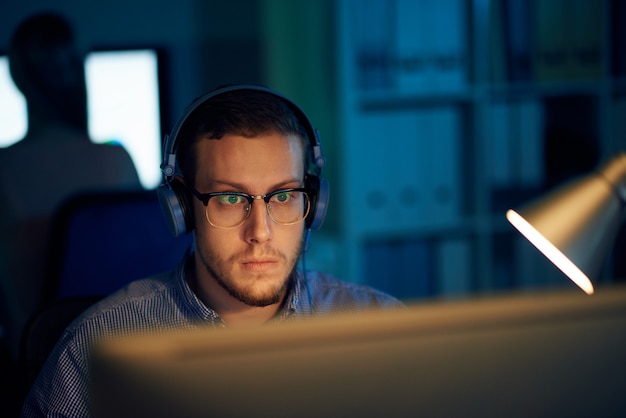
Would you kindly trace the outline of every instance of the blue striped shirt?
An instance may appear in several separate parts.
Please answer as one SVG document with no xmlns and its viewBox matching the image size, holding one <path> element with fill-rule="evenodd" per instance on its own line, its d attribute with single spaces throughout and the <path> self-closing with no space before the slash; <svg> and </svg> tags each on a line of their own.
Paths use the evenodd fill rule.
<svg viewBox="0 0 626 418">
<path fill-rule="evenodd" d="M 185 281 L 185 257 L 176 270 L 155 277 L 133 282 L 117 292 L 92 306 L 66 328 L 27 396 L 22 412 L 23 417 L 51 416 L 60 417 L 89 417 L 89 353 L 94 344 L 105 337 L 146 333 L 161 331 L 191 329 L 205 325 L 226 326 L 219 315 L 200 301 Z M 305 278 L 301 271 L 297 271 L 285 303 L 274 320 L 280 321 L 315 316 L 323 316 L 335 313 L 351 313 L 373 308 L 389 308 L 402 306 L 401 302 L 386 294 L 366 286 L 340 281 L 318 272 L 307 272 Z"/>
</svg>

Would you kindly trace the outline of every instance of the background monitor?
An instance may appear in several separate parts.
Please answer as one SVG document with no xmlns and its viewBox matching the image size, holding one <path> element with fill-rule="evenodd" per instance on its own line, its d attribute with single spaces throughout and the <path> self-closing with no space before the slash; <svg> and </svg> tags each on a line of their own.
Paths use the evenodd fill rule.
<svg viewBox="0 0 626 418">
<path fill-rule="evenodd" d="M 148 189 L 155 188 L 160 183 L 162 178 L 159 166 L 161 162 L 161 117 L 158 51 L 154 49 L 133 49 L 131 50 L 111 50 L 95 51 L 88 54 L 85 60 L 86 79 L 88 95 L 88 128 L 93 141 L 97 143 L 118 143 L 125 147 L 133 160 L 143 187 Z M 25 100 L 11 79 L 6 56 L 0 56 L 0 147 L 6 147 L 20 140 L 26 133 L 28 117 Z"/>
<path fill-rule="evenodd" d="M 0 147 L 6 147 L 20 140 L 26 134 L 27 128 L 27 111 L 25 99 L 14 83 L 10 75 L 9 68 L 9 64 L 7 56 L 0 56 Z"/>
<path fill-rule="evenodd" d="M 510 295 L 450 302 L 431 302 L 409 306 L 407 310 L 375 311 L 340 318 L 308 320 L 248 329 L 203 329 L 172 334 L 134 337 L 106 342 L 95 350 L 92 360 L 92 392 L 95 417 L 122 416 L 335 417 L 383 417 L 416 416 L 439 417 L 620 416 L 626 411 L 626 301 L 626 287 L 599 289 L 591 298 L 578 290 Z"/>
</svg>

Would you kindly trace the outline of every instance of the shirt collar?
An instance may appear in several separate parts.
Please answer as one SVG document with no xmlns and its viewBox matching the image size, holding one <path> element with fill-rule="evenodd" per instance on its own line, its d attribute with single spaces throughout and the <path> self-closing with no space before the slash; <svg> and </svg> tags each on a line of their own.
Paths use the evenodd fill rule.
<svg viewBox="0 0 626 418">
<path fill-rule="evenodd" d="M 284 306 L 279 314 L 280 319 L 298 318 L 303 317 L 310 316 L 312 311 L 311 306 L 311 297 L 305 275 L 301 270 L 295 270 L 292 274 L 292 279 L 290 289 Z"/>
<path fill-rule="evenodd" d="M 192 289 L 187 279 L 187 276 L 190 265 L 193 261 L 193 251 L 187 251 L 177 266 L 176 274 L 176 278 L 183 296 L 183 300 L 186 302 L 187 308 L 184 310 L 188 310 L 201 322 L 208 322 L 214 325 L 224 326 L 223 321 L 216 311 L 208 307 L 200 300 Z"/>
</svg>

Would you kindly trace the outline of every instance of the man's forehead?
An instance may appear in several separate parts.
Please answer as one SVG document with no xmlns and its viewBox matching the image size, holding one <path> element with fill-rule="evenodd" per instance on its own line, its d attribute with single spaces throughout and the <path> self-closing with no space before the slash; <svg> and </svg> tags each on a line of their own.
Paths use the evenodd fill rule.
<svg viewBox="0 0 626 418">
<path fill-rule="evenodd" d="M 244 185 L 266 183 L 282 183 L 295 180 L 301 181 L 304 175 L 304 151 L 301 139 L 294 135 L 287 135 L 273 134 L 265 137 L 248 138 L 239 136 L 225 136 L 219 140 L 211 139 L 198 142 L 198 157 L 197 175 L 205 183 L 221 182 Z"/>
</svg>

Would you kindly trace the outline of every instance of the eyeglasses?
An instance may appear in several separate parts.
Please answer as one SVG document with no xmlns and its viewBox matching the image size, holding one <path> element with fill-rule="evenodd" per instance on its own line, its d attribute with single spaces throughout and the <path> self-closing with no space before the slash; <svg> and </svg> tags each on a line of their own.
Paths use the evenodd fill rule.
<svg viewBox="0 0 626 418">
<path fill-rule="evenodd" d="M 309 213 L 310 205 L 309 190 L 304 188 L 290 188 L 277 190 L 264 195 L 255 196 L 239 192 L 217 192 L 201 194 L 194 187 L 187 185 L 193 195 L 205 205 L 205 217 L 212 226 L 223 229 L 236 227 L 244 223 L 246 219 L 250 216 L 252 205 L 255 200 L 264 200 L 268 215 L 275 223 L 283 225 L 292 225 L 302 222 Z"/>
</svg>

